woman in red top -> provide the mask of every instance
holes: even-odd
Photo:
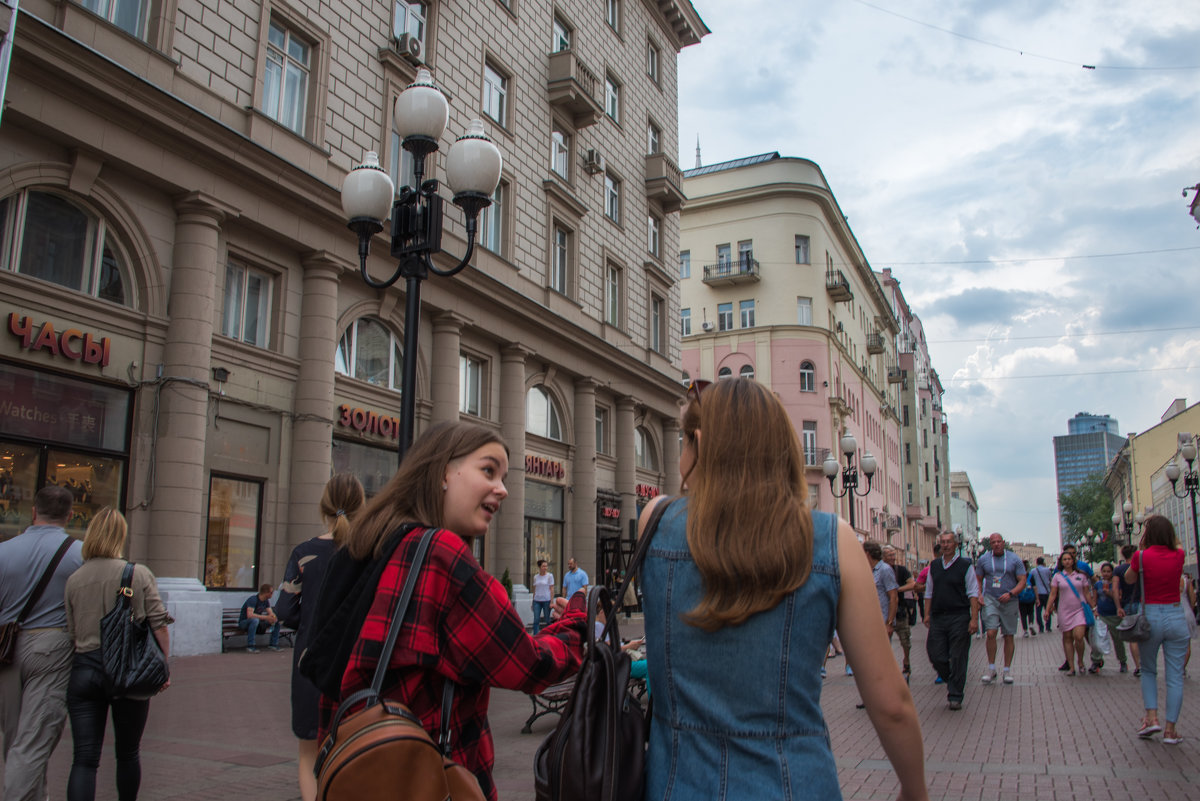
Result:
[[[1183,701],[1183,672],[1189,637],[1179,590],[1185,552],[1178,547],[1175,531],[1170,521],[1161,515],[1154,515],[1145,520],[1140,551],[1134,554],[1123,580],[1134,585],[1140,577],[1143,582],[1145,601],[1142,612],[1150,623],[1151,637],[1141,644],[1141,686],[1145,710],[1145,715],[1137,735],[1146,739],[1161,731],[1164,743],[1175,745],[1183,741],[1176,728]],[[1166,687],[1166,702],[1165,727],[1159,725],[1157,710],[1157,659],[1160,646],[1163,650]]]
[[[452,758],[475,774],[487,799],[498,797],[491,775],[495,753],[487,716],[491,686],[534,693],[577,672],[581,659],[587,618],[583,593],[576,593],[558,621],[530,637],[501,583],[482,569],[464,538],[484,536],[508,493],[503,483],[508,471],[508,450],[496,433],[480,426],[455,422],[436,424],[413,443],[394,477],[360,513],[341,553],[332,560],[321,595],[323,603],[332,582],[341,582],[354,565],[373,564],[380,578],[360,603],[363,611],[348,627],[357,632],[340,675],[340,693],[331,693],[325,683],[319,736],[323,741],[339,700],[370,686],[392,614],[425,527],[436,528],[389,664],[389,685],[383,694],[407,705],[434,739],[438,738],[443,688],[448,680],[457,683],[451,712]],[[337,618],[323,620],[328,628],[337,628]],[[321,647],[319,638],[304,659]],[[358,603],[347,597],[342,606]]]

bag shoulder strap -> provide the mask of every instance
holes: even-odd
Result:
[[[393,614],[384,643],[381,650],[377,667],[370,687],[376,695],[382,693],[382,687],[399,632],[407,614],[407,609],[435,530],[427,527],[421,538]]]
[[[135,563],[131,562],[127,562],[122,572],[122,576],[120,586],[118,592],[120,602],[124,608],[128,608],[131,604],[131,600],[133,595],[132,584],[132,579],[134,572]]]
[[[72,543],[74,538],[67,534],[44,572],[35,588],[15,620],[18,625],[22,624],[44,592],[62,559]]]
[[[1066,582],[1076,598],[1082,602],[1082,599],[1077,589],[1075,588],[1074,583],[1067,575],[1068,574],[1062,573],[1063,577]]]

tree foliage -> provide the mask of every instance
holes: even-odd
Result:
[[[1078,545],[1085,558],[1094,563],[1112,560],[1117,552],[1112,530],[1113,499],[1104,482],[1102,473],[1097,472],[1090,475],[1074,488],[1059,494],[1059,502],[1066,527],[1068,541]],[[1094,547],[1089,544],[1085,545],[1086,533],[1089,528],[1095,533],[1103,532],[1107,534],[1105,541]]]

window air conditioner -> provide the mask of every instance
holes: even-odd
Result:
[[[711,332],[714,328],[714,324],[710,321],[706,321],[708,320],[702,322],[701,326],[703,331],[707,332]]]
[[[606,167],[605,160],[602,154],[597,149],[588,149],[585,154],[584,165],[584,171],[591,175],[594,175],[605,171]]]
[[[422,54],[422,48],[420,40],[408,33],[404,33],[394,38],[394,45],[396,52],[409,62],[415,66],[423,65]]]

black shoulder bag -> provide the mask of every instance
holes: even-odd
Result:
[[[169,679],[167,659],[146,620],[135,621],[131,610],[133,563],[129,561],[124,568],[116,603],[100,620],[101,650],[108,694],[112,699],[133,696],[149,696],[158,692]]]
[[[594,586],[588,593],[588,615],[585,653],[572,693],[557,725],[539,747],[535,755],[535,796],[538,801],[638,801],[643,797],[646,742],[649,729],[644,708],[628,689],[631,659],[621,648],[617,618],[628,587],[641,565],[663,513],[674,499],[667,497],[655,506],[614,601],[606,587]],[[608,620],[601,636],[593,641],[596,613],[602,604]]]

